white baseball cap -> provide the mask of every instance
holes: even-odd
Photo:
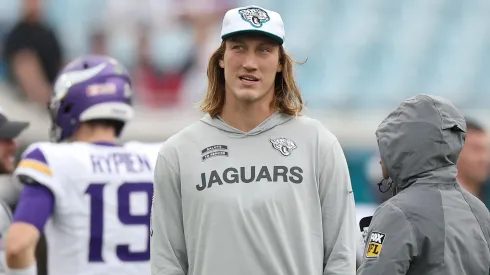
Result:
[[[285,35],[284,23],[279,13],[256,6],[248,6],[232,9],[226,12],[223,21],[221,33],[221,37],[223,40],[233,35],[243,33],[261,33],[273,39],[282,45],[284,43]]]

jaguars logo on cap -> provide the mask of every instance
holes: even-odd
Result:
[[[267,22],[271,19],[270,18],[267,12],[264,10],[260,8],[255,7],[251,7],[251,8],[240,9],[239,12],[243,20],[247,21],[248,22],[254,27],[258,28],[262,27],[263,23]]]

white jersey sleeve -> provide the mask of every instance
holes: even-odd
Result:
[[[36,143],[29,146],[23,154],[20,162],[14,172],[14,176],[20,179],[24,177],[29,178],[23,180],[23,183],[29,183],[29,180],[33,180],[47,187],[57,196],[64,196],[64,190],[60,184],[58,177],[54,174],[60,173],[64,169],[56,169],[56,165],[49,157],[48,153],[52,144],[48,143]]]

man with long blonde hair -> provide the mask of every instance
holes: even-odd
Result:
[[[161,148],[155,169],[155,184],[151,223],[151,265],[153,275],[232,275],[245,274],[264,275],[268,274],[281,275],[355,275],[356,245],[356,224],[354,202],[348,168],[343,151],[336,137],[317,121],[302,115],[303,101],[293,75],[293,62],[283,48],[285,33],[282,18],[278,13],[255,6],[248,6],[229,10],[224,17],[221,36],[222,44],[210,58],[208,70],[209,88],[200,108],[207,114],[199,121],[170,138]]]

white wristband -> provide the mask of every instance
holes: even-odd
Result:
[[[10,269],[7,271],[7,275],[37,275],[37,267],[36,263],[33,263],[32,265],[24,269]]]

